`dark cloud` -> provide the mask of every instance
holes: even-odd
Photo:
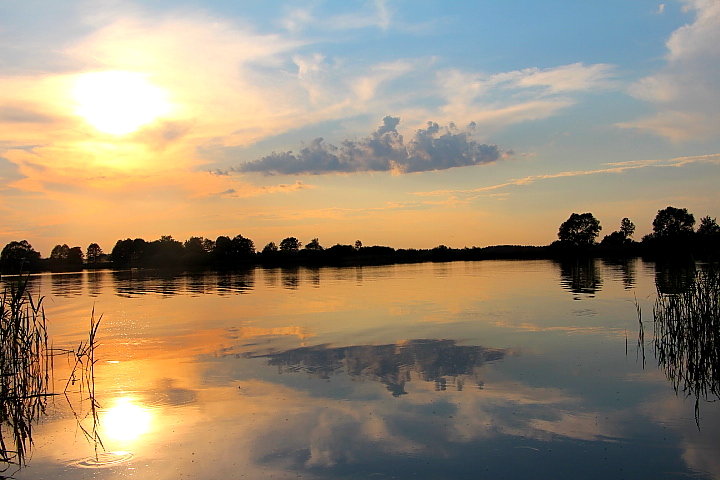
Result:
[[[460,130],[452,123],[445,127],[429,121],[426,128],[417,130],[411,139],[406,142],[397,130],[400,118],[387,116],[379,128],[369,136],[358,140],[345,140],[338,146],[326,143],[322,138],[317,138],[297,153],[291,151],[272,154],[228,170],[240,172],[259,172],[267,175],[282,174],[316,174],[383,171],[397,171],[403,173],[420,172],[491,163],[512,152],[504,152],[496,145],[480,144],[471,138],[476,125],[471,124],[464,130]],[[216,174],[227,174],[229,171],[215,171]]]

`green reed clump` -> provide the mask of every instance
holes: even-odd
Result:
[[[654,347],[659,362],[676,391],[696,398],[695,415],[699,427],[699,399],[714,401],[720,398],[720,272],[715,268],[697,272],[693,281],[683,292],[672,294],[659,294],[653,309],[654,321]]]
[[[19,465],[23,464],[27,450],[32,442],[32,425],[45,412],[52,361],[48,343],[45,313],[42,304],[43,297],[34,298],[27,291],[27,279],[22,279],[3,290],[0,306],[0,465],[5,464],[5,470],[12,464]]]

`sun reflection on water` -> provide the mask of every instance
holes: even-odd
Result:
[[[114,400],[113,405],[105,411],[101,418],[103,437],[128,444],[136,441],[151,430],[153,419],[153,415],[151,410],[142,405],[133,397],[121,397]]]

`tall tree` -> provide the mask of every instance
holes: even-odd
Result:
[[[597,236],[602,228],[599,221],[590,213],[581,213],[583,214],[572,213],[568,219],[560,225],[558,233],[559,240],[564,243],[580,247],[593,245]]]
[[[247,260],[253,257],[255,253],[255,248],[254,243],[252,240],[241,235],[236,235],[232,241],[232,246],[234,254],[238,260]]]
[[[280,251],[285,252],[297,252],[302,245],[300,241],[295,237],[287,237],[281,241],[279,248]]]
[[[87,246],[86,252],[86,259],[89,264],[94,264],[98,263],[100,259],[103,254],[101,247],[96,243],[92,243]]]
[[[320,245],[319,240],[318,238],[313,238],[309,243],[305,245],[305,249],[307,250],[316,251],[322,251],[324,248]]]
[[[634,234],[635,230],[635,226],[629,218],[626,217],[621,220],[620,231],[624,237],[624,238],[629,239]]]
[[[19,273],[23,271],[34,271],[39,268],[40,258],[40,253],[34,250],[31,244],[25,239],[20,241],[13,241],[7,244],[0,253],[0,270],[6,273]]]
[[[68,249],[68,253],[66,259],[66,264],[73,267],[77,268],[81,268],[83,264],[84,256],[81,247],[77,246]]]
[[[717,223],[716,219],[709,216],[704,216],[706,217],[701,218],[700,224],[696,233],[701,236],[715,236],[720,234],[720,227]]]
[[[270,242],[264,246],[262,250],[262,253],[266,255],[271,255],[277,252],[278,251],[278,247],[274,242]]]
[[[686,208],[676,208],[669,205],[666,209],[659,210],[653,222],[653,231],[656,238],[665,239],[675,238],[689,235],[693,233],[693,227],[695,223],[695,219],[693,215],[688,212]]]

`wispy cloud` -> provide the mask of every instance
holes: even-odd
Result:
[[[320,13],[316,13],[312,7],[296,7],[288,10],[280,23],[287,31],[296,33],[311,27],[333,30],[354,30],[368,28],[377,28],[385,31],[390,27],[392,20],[392,11],[386,0],[375,0],[368,3],[368,8],[353,12],[334,15],[327,15]]]
[[[694,11],[696,16],[694,21],[675,30],[667,42],[666,64],[659,72],[642,79],[631,87],[630,93],[637,98],[648,102],[658,108],[655,114],[637,120],[620,123],[619,127],[639,129],[677,141],[684,141],[699,138],[711,138],[717,134],[720,123],[720,33],[720,2],[709,0],[684,0],[685,8]]]
[[[504,152],[496,145],[480,144],[472,138],[474,124],[461,131],[453,123],[443,128],[434,122],[428,122],[427,127],[416,131],[412,138],[406,143],[397,129],[400,118],[388,116],[383,119],[383,125],[369,136],[358,140],[344,140],[340,146],[324,143],[323,138],[317,138],[296,154],[292,152],[274,153],[256,160],[248,162],[232,169],[238,172],[259,172],[267,175],[280,174],[286,175],[392,171],[400,173],[408,173],[448,169],[456,167],[478,165],[495,162],[513,152]]]
[[[436,73],[440,95],[444,98],[444,104],[440,109],[443,118],[451,117],[463,121],[474,121],[486,128],[495,129],[520,122],[545,118],[554,115],[559,111],[576,103],[575,95],[609,88],[613,85],[614,67],[608,64],[592,64],[575,63],[549,68],[539,68],[535,67],[493,74],[470,72],[454,69]]]
[[[514,186],[526,186],[544,180],[602,174],[617,174],[632,170],[647,168],[676,168],[698,163],[705,163],[720,164],[720,153],[707,155],[680,157],[667,160],[645,160],[607,163],[605,168],[563,171],[554,173],[533,175],[510,180],[501,183],[469,189],[449,189],[413,192],[414,195],[425,196],[473,195],[499,190]]]
[[[19,123],[42,124],[48,124],[58,120],[54,117],[48,115],[37,109],[27,105],[11,104],[6,104],[4,105],[0,105],[0,124],[7,123]]]
[[[277,193],[287,193],[316,188],[314,185],[304,183],[300,181],[297,181],[292,184],[282,184],[266,186],[258,186],[246,185],[242,187],[230,188],[217,194],[216,195],[228,198],[245,198]]]

